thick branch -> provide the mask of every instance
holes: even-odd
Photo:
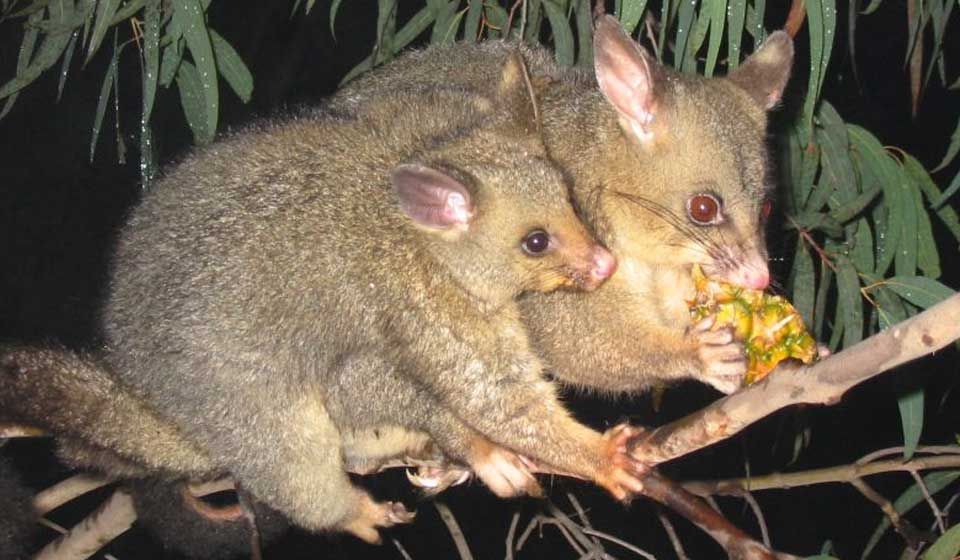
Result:
[[[637,458],[649,464],[658,464],[687,454],[732,436],[751,424],[778,410],[794,404],[834,404],[850,388],[897,366],[938,350],[960,337],[960,293],[921,313],[811,366],[782,366],[762,381],[717,401],[709,406],[686,417],[648,432],[637,441],[632,451]]]

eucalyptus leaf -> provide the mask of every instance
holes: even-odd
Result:
[[[696,11],[697,0],[680,0],[677,19],[678,23],[676,32],[674,36],[675,48],[675,52],[674,67],[679,70],[683,68],[686,56],[694,56],[695,51],[689,53],[688,42]]]
[[[957,124],[951,136],[947,150],[944,157],[941,161],[931,172],[936,172],[941,170],[951,163],[956,156],[959,151],[960,153],[960,120],[959,118]]]
[[[726,20],[727,6],[727,0],[709,0],[710,26],[710,38],[708,47],[706,63],[704,75],[708,77],[712,77],[724,36],[724,28]]]
[[[332,36],[335,41],[336,39],[335,24],[339,9],[342,3],[342,0],[332,0],[328,16],[329,20],[329,28]],[[293,11],[296,12],[296,5]]]
[[[921,276],[902,276],[898,275],[885,280],[885,285],[905,300],[918,307],[926,309],[955,294],[955,291],[936,280]]]
[[[192,57],[200,87],[204,109],[202,113],[205,121],[201,129],[195,128],[191,125],[195,138],[204,143],[212,140],[217,130],[219,111],[219,93],[216,61],[202,6],[198,0],[174,0],[173,9],[173,18],[181,32]],[[181,79],[178,71],[178,87]],[[194,113],[195,118],[201,114]],[[181,85],[181,96],[184,90]]]
[[[900,191],[896,202],[897,206],[894,210],[897,218],[892,218],[893,223],[899,222],[901,226],[901,235],[894,261],[896,274],[902,276],[915,275],[918,264],[918,225],[917,214],[922,208],[917,209],[916,199],[911,192],[912,186],[908,182],[901,167],[901,173],[904,177],[899,186]]]
[[[554,0],[544,0],[543,5],[550,23],[551,29],[553,35],[555,51],[555,56],[558,63],[564,66],[570,66],[574,64],[574,40],[572,31],[564,9],[559,3]]]
[[[922,389],[918,389],[898,398],[898,406],[901,419],[904,442],[904,460],[910,460],[914,454],[919,443],[920,438],[923,426],[924,410],[924,393]]]
[[[106,110],[107,104],[114,89],[119,55],[119,50],[114,48],[113,55],[102,82],[93,124],[89,152],[89,162],[93,161],[98,140]]]
[[[209,142],[215,134],[208,127],[209,120],[205,114],[208,108],[204,98],[202,81],[196,68],[191,62],[183,60],[179,66],[177,73],[176,81],[185,118],[194,136],[195,143],[202,144]]]
[[[245,103],[249,102],[252,95],[254,84],[253,76],[239,55],[229,43],[214,30],[210,28],[209,32],[218,71],[238,97]]]
[[[621,8],[618,13],[621,24],[628,34],[632,34],[641,20],[641,19],[646,8],[647,0],[622,0],[621,4]]]
[[[87,49],[86,62],[89,62],[98,49],[110,26],[114,16],[120,4],[120,0],[98,0],[95,15],[94,23]]]
[[[802,237],[798,237],[797,248],[791,273],[791,301],[807,325],[811,325],[814,313],[816,280],[813,260]]]
[[[745,26],[747,6],[746,0],[729,0],[729,5],[727,13],[728,22],[727,31],[728,71],[733,69],[739,66],[741,55],[741,44]]]
[[[474,43],[477,41],[482,13],[483,13],[483,0],[468,0],[468,9],[463,34],[464,40],[470,43]]]
[[[576,15],[578,46],[577,61],[577,65],[586,68],[592,68],[594,59],[593,46],[593,22],[591,2],[588,0],[578,0],[576,3]]]
[[[843,347],[848,348],[863,339],[863,308],[860,287],[860,280],[856,269],[850,259],[844,255],[839,255],[835,260],[835,265],[837,269],[838,313],[843,315],[844,332]]]
[[[954,560],[960,552],[960,523],[946,531],[922,556],[922,560]]]

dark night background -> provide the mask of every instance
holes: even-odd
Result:
[[[139,65],[129,51],[120,61],[120,129],[128,150],[125,164],[118,163],[112,110],[108,112],[93,163],[88,160],[90,135],[103,72],[110,59],[107,46],[84,69],[78,49],[61,100],[56,102],[57,72],[48,73],[22,93],[13,110],[0,126],[0,338],[35,342],[58,341],[76,348],[96,344],[96,309],[104,288],[111,242],[128,209],[138,198]],[[925,387],[928,399],[924,444],[949,443],[960,428],[957,393],[958,355],[953,349],[854,389],[839,406],[784,411],[750,428],[741,436],[668,465],[662,470],[677,479],[717,478],[784,470],[800,470],[849,463],[868,452],[901,443],[900,425],[895,396],[912,388]],[[210,24],[233,44],[255,75],[254,101],[243,106],[225,86],[221,88],[222,130],[331,93],[339,79],[368,53],[375,39],[375,1],[344,1],[337,20],[337,41],[330,36],[326,2],[318,2],[311,14],[291,16],[288,2],[213,2]],[[886,1],[874,15],[860,18],[857,36],[859,83],[854,81],[845,43],[836,43],[824,93],[847,121],[867,127],[885,143],[900,146],[931,167],[941,160],[960,108],[957,92],[947,92],[933,79],[915,120],[910,119],[908,82],[902,63],[906,33],[905,2]],[[797,554],[814,554],[825,540],[833,540],[841,557],[858,558],[881,513],[849,485],[832,484],[756,494],[765,512],[775,548]],[[267,558],[401,558],[388,539],[397,538],[414,558],[455,557],[455,547],[432,505],[419,502],[399,471],[364,480],[378,497],[400,499],[419,510],[417,523],[386,532],[387,545],[371,548],[349,537],[323,537],[295,531],[265,552]],[[544,482],[552,499],[569,514],[565,493],[572,490],[587,507],[595,528],[625,539],[664,559],[674,557],[651,504],[640,499],[627,509],[589,486],[559,479]],[[505,503],[473,484],[444,494],[477,558],[502,558],[510,517],[518,507],[522,512],[521,530],[540,505],[531,499]],[[654,413],[647,396],[613,401],[576,397],[574,405],[578,415],[599,427],[627,418],[642,424],[661,424],[703,406],[717,395],[700,386],[686,385],[666,393],[662,411]],[[175,90],[160,92],[153,119],[163,162],[174,160],[191,142]],[[39,490],[67,474],[52,461],[46,441],[13,441],[2,452],[13,459],[30,485]],[[141,529],[136,528],[104,550],[120,558],[176,558]],[[802,100],[807,60],[804,27],[798,36],[798,64],[785,107],[774,117],[774,131],[783,127]],[[543,540],[534,533],[519,558],[547,558],[575,556],[554,527],[543,528]],[[21,34],[20,22],[0,22],[0,83],[13,76]],[[691,558],[720,558],[722,553],[708,538],[682,520],[673,518]],[[945,270],[943,284],[960,287],[956,244],[934,220]],[[758,538],[755,520],[741,500],[719,499],[725,515]],[[904,474],[873,477],[869,482],[892,499],[912,481]],[[772,257],[788,256],[794,240],[780,231],[769,232]],[[900,538],[889,531],[873,558],[894,558],[903,546]],[[789,467],[797,430],[811,428],[811,443]],[[59,523],[70,526],[85,513],[76,505],[51,516]],[[946,45],[948,76],[956,77],[957,33]],[[768,6],[767,27],[778,27],[785,19],[784,8]],[[930,512],[918,508],[912,519],[921,528],[930,527]],[[401,1],[399,24],[420,6]],[[841,39],[846,37],[845,1],[837,22]],[[958,166],[933,176],[943,188]],[[624,558],[616,546],[608,545],[609,552]],[[93,508],[102,491],[84,505]],[[774,262],[785,273],[783,259]]]

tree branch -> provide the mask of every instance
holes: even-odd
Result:
[[[834,404],[850,388],[897,366],[938,350],[960,337],[960,294],[956,294],[925,311],[830,357],[810,366],[782,365],[762,381],[719,400],[699,411],[641,435],[631,451],[637,459],[652,465],[671,460],[733,436],[749,425],[780,409],[797,404]]]

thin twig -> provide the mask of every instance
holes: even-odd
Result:
[[[78,474],[64,480],[36,494],[32,501],[34,510],[38,515],[42,516],[70,501],[84,494],[110,484],[112,480],[102,477],[85,474]]]
[[[404,560],[412,560],[412,558],[399,541],[395,538],[391,538],[391,542],[393,543],[400,553]]]
[[[474,560],[463,533],[451,510],[443,502],[435,501],[433,503],[440,515],[456,545],[461,560]]]
[[[769,532],[762,510],[759,505],[759,504],[750,492],[744,491],[740,497],[750,506],[756,518],[760,529],[763,542],[768,548],[772,548]]]
[[[920,489],[924,497],[934,516],[936,523],[941,534],[946,531],[943,521],[943,514],[931,495],[927,486],[916,470],[909,470],[911,475]]]
[[[520,515],[519,511],[515,511],[512,517],[506,540],[506,549],[505,560],[513,560],[514,556],[513,555],[514,552],[513,545],[517,527],[519,522]]]
[[[702,497],[713,495],[737,495],[741,490],[757,491],[773,489],[784,489],[828,483],[849,483],[867,476],[895,472],[922,471],[960,467],[960,456],[955,455],[918,457],[907,462],[896,460],[877,461],[861,465],[857,463],[791,473],[776,473],[748,478],[738,478],[710,481],[691,481],[683,484],[684,489]]]
[[[921,542],[926,540],[914,526],[907,520],[902,517],[891,502],[867,484],[861,479],[856,479],[849,481],[865,498],[877,505],[886,516],[897,531],[907,542],[911,548],[918,548]]]
[[[35,556],[33,560],[80,560],[88,558],[106,543],[112,540],[130,528],[136,518],[132,497],[124,491],[118,489],[93,513],[88,516],[65,535],[48,544]]]
[[[584,533],[603,539],[618,545],[628,550],[649,560],[656,560],[655,556],[647,552],[628,542],[603,532],[592,529],[583,529]]]
[[[587,514],[585,509],[581,505],[575,495],[570,492],[566,493],[568,499],[577,512],[578,517],[582,520],[583,527],[590,529],[594,529]],[[592,540],[600,549],[602,553],[603,549],[598,538],[594,537]]]
[[[667,516],[665,509],[661,506],[657,506],[657,516],[667,535],[672,545],[677,556],[678,560],[689,560],[687,555],[672,523]]]

